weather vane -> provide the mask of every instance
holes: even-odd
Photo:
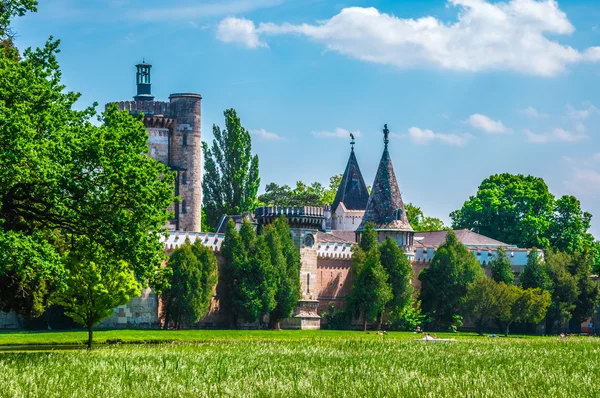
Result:
[[[354,149],[355,141],[355,137],[353,133],[350,133],[351,141],[351,147],[352,151]]]
[[[388,124],[384,124],[383,135],[384,133],[384,143],[386,148],[389,142],[388,135],[389,135],[389,131],[387,125]]]

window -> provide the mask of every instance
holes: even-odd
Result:
[[[307,278],[307,293],[310,293],[310,275],[308,272],[306,276]]]
[[[187,146],[187,135],[185,132],[182,137],[182,144],[183,146]]]
[[[182,202],[182,213],[186,213],[187,211],[186,206],[186,202],[184,199]]]
[[[402,209],[396,209],[394,212],[394,219],[397,220],[402,220]]]
[[[186,172],[182,172],[182,174],[181,178],[182,184],[187,184]]]

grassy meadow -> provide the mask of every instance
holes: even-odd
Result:
[[[499,397],[600,396],[600,338],[574,338],[564,341],[556,337],[494,338],[459,335],[454,343],[432,343],[415,341],[417,335],[410,333],[390,333],[384,336],[359,332],[302,331],[104,331],[96,333],[97,342],[148,342],[160,344],[100,344],[91,352],[80,349],[57,351],[19,351],[19,347],[5,347],[0,353],[0,397],[96,397],[100,396],[153,397],[221,397],[334,397],[442,397],[475,396]],[[0,333],[0,345],[56,343],[61,344],[78,344],[86,340],[83,332],[34,333]]]

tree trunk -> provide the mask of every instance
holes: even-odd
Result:
[[[92,348],[93,334],[93,329],[92,331],[93,325],[90,323],[88,323],[88,336],[87,349],[89,352]]]
[[[508,337],[509,333],[509,328],[510,324],[508,323],[507,323],[504,330],[504,336],[507,337]]]
[[[377,314],[376,329],[378,331],[380,331],[382,322],[382,312],[378,312]]]
[[[367,331],[367,323],[366,314],[364,314],[363,319],[363,331]]]

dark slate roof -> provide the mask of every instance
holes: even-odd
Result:
[[[454,231],[457,236],[457,239],[466,246],[485,246],[496,247],[500,246],[507,247],[512,247],[514,246],[485,236],[466,229]],[[437,248],[444,242],[448,231],[434,231],[432,232],[415,232],[414,237],[415,245]]]
[[[369,196],[368,191],[354,153],[354,149],[352,149],[345,171],[331,208],[332,212],[335,212],[340,202],[343,202],[347,210],[365,210]]]
[[[380,162],[368,201],[364,218],[356,232],[361,232],[367,222],[374,222],[376,230],[385,230],[414,231],[408,221],[406,214],[390,156],[388,150],[386,142],[382,157]],[[399,217],[396,217],[396,210],[401,210]]]
[[[318,242],[323,242],[328,243],[326,242],[339,243],[356,243],[356,235],[354,231],[340,230],[333,230],[329,232],[320,232],[322,231],[317,232],[317,238]]]

